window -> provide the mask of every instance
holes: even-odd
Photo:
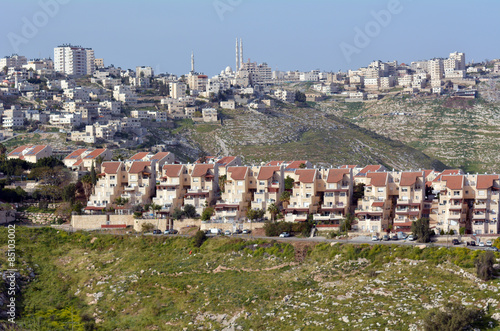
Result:
[[[199,178],[193,178],[193,182],[199,182]]]
[[[134,181],[137,180],[137,176],[135,175],[130,175],[130,180]]]
[[[384,188],[382,187],[380,187],[376,190],[379,192],[384,192]]]
[[[484,196],[485,195],[485,191],[481,190],[479,191],[478,192],[479,197],[480,196]]]
[[[114,176],[110,176],[110,180],[115,180],[116,177]]]
[[[459,196],[460,195],[460,191],[454,191],[454,196]]]
[[[264,184],[265,186],[265,182],[263,181],[259,181],[259,185],[263,186]]]
[[[242,181],[237,181],[237,185],[239,186],[243,186],[244,184],[244,182]]]
[[[346,195],[346,193],[345,192],[341,192],[340,195],[340,197],[345,197]]]

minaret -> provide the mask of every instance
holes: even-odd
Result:
[[[194,73],[194,52],[192,52],[191,57],[191,72]]]
[[[239,61],[238,43],[238,38],[236,38],[236,45],[235,49],[236,53],[236,66],[235,71],[236,73],[239,69],[240,64]]]
[[[239,58],[240,56],[239,60],[240,68],[241,69],[243,65],[243,45],[241,37],[240,39],[240,45]]]

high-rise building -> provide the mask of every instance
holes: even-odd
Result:
[[[22,66],[27,64],[27,60],[25,56],[20,56],[16,54],[13,54],[15,55],[5,57],[0,59],[0,69],[1,71],[4,67],[8,67],[21,68]]]
[[[458,61],[457,62],[457,67],[454,69],[457,70],[465,70],[465,54],[463,53],[453,52],[455,53],[450,53],[449,59]]]
[[[95,60],[94,51],[90,48],[83,48],[81,46],[63,45],[54,48],[54,71],[74,76],[92,75],[95,70]]]

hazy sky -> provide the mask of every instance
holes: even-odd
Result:
[[[235,67],[235,37],[243,38],[245,61],[267,62],[274,70],[304,70],[320,69],[326,71],[354,69],[368,64],[373,60],[408,62],[436,57],[446,57],[453,51],[466,52],[466,61],[500,58],[500,44],[497,39],[500,34],[500,0],[462,0],[360,0],[340,1],[332,0],[310,1],[284,0],[187,0],[181,1],[159,0],[152,1],[102,0],[2,0],[0,4],[0,58],[16,52],[29,58],[53,56],[53,48],[64,43],[93,48],[97,58],[104,58],[105,65],[113,64],[126,69],[141,65],[152,66],[156,72],[187,73],[190,69],[190,53],[194,51],[197,71],[213,76],[228,66]]]

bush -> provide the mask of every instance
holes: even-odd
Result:
[[[493,271],[493,266],[495,259],[493,252],[489,251],[487,251],[479,255],[475,261],[477,276],[481,279],[485,281],[492,279],[494,270]]]
[[[149,223],[143,223],[141,227],[142,232],[148,232],[154,229],[156,227],[153,224]]]
[[[429,331],[449,331],[462,330],[472,324],[481,320],[483,316],[483,312],[481,310],[473,308],[467,308],[460,304],[449,302],[444,307],[444,311],[437,309],[430,311],[424,319],[424,330]]]
[[[411,230],[413,234],[417,235],[417,240],[418,242],[425,243],[430,242],[431,235],[431,231],[429,228],[429,219],[427,218],[421,218],[412,223]]]
[[[193,239],[193,242],[194,246],[198,248],[202,246],[203,244],[207,239],[205,232],[200,230],[201,231],[197,231]]]

